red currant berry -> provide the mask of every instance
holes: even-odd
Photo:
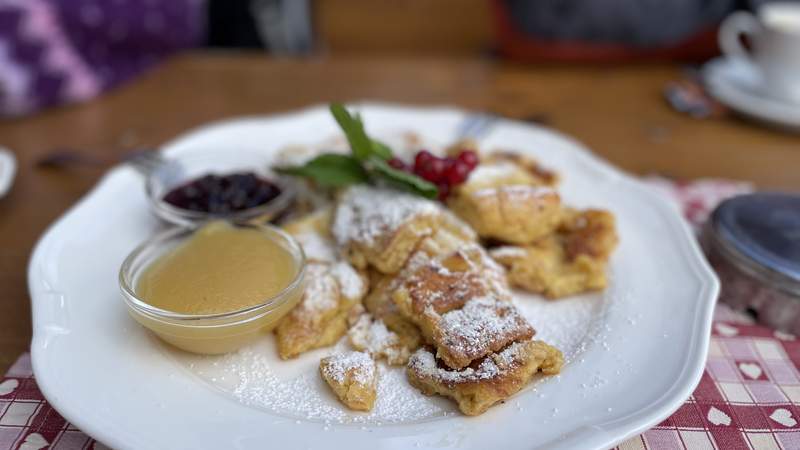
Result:
[[[428,166],[430,170],[435,177],[436,181],[440,181],[444,179],[445,171],[447,170],[448,166],[447,162],[443,159],[439,158],[434,158],[429,162]]]
[[[449,195],[450,191],[450,185],[446,183],[439,183],[437,184],[438,194],[438,199],[441,201],[445,201]]]
[[[435,157],[433,157],[419,166],[415,166],[414,171],[417,175],[429,181],[436,183],[442,179],[444,168],[444,161]]]
[[[421,150],[416,154],[414,163],[414,167],[415,171],[418,171],[430,161],[436,157],[426,150]]]
[[[398,170],[407,171],[408,167],[405,162],[404,162],[398,158],[394,157],[395,158],[391,158],[388,162],[388,165],[393,168]]]
[[[433,170],[431,166],[430,161],[424,165],[420,166],[415,166],[414,173],[418,176],[426,180],[433,182],[437,182],[437,174]]]
[[[466,181],[471,169],[467,164],[461,161],[457,161],[452,165],[449,168],[446,173],[446,178],[449,184],[454,185],[460,184]]]
[[[479,163],[479,159],[477,155],[474,151],[469,150],[465,150],[460,152],[457,158],[471,169],[475,168]]]

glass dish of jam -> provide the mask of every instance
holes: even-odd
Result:
[[[290,179],[270,172],[268,157],[255,151],[217,152],[199,152],[184,156],[164,158],[147,174],[146,192],[154,212],[165,221],[178,225],[194,227],[212,220],[223,219],[238,222],[268,222],[277,218],[289,208],[294,197],[293,185]]]

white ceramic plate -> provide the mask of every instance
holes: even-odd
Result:
[[[760,122],[789,131],[800,132],[800,105],[775,98],[765,94],[764,82],[756,67],[749,62],[741,59],[720,57],[713,60],[704,65],[702,72],[704,81],[709,92],[715,99],[737,112]]]
[[[570,360],[560,376],[542,380],[478,418],[460,416],[449,401],[421,396],[405,385],[401,369],[383,369],[378,404],[373,414],[350,413],[339,406],[315,375],[318,358],[332,349],[317,350],[293,362],[278,362],[270,336],[241,352],[221,358],[190,357],[165,348],[127,316],[117,286],[117,269],[128,252],[161,225],[149,212],[141,182],[135,171],[124,166],[111,171],[97,187],[48,231],[36,247],[29,269],[34,329],[33,364],[39,386],[52,405],[76,426],[113,448],[161,449],[196,448],[420,448],[605,449],[652,426],[672,413],[691,393],[702,373],[709,340],[712,307],[719,286],[688,230],[673,207],[628,176],[595,157],[574,141],[545,129],[510,121],[500,121],[483,142],[485,148],[515,149],[538,158],[563,174],[562,195],[568,204],[609,208],[617,215],[621,243],[611,262],[610,287],[603,293],[549,302],[533,296],[521,296],[516,300],[539,332],[538,337],[560,346]],[[337,127],[324,106],[286,115],[234,120],[198,129],[165,147],[169,155],[213,148],[232,153],[241,146],[272,152],[289,143],[314,143],[337,133]],[[451,109],[423,109],[367,104],[359,107],[371,133],[384,137],[403,130],[415,130],[431,142],[448,143],[465,113]]]

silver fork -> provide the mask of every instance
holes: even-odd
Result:
[[[157,168],[167,162],[160,152],[152,150],[141,150],[143,151],[135,152],[126,158],[126,162],[143,175],[147,176]]]
[[[456,132],[456,140],[461,140],[468,139],[477,140],[483,137],[488,133],[499,118],[495,115],[484,113],[470,113],[465,116],[457,127]]]
[[[142,149],[133,151],[126,154],[121,158],[104,156],[89,155],[84,152],[68,148],[63,149],[56,149],[38,159],[36,163],[37,167],[61,168],[78,167],[93,167],[110,168],[119,163],[128,164],[142,174],[146,176],[162,164],[167,161],[158,151],[149,149]]]

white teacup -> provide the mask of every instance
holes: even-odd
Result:
[[[719,39],[720,47],[727,56],[744,59],[752,63],[760,72],[763,78],[765,93],[777,99],[800,103],[800,3],[769,3],[759,8],[756,15],[742,11],[734,13],[725,20],[720,28]],[[749,50],[743,46],[741,39],[743,35],[747,36],[751,44]]]

